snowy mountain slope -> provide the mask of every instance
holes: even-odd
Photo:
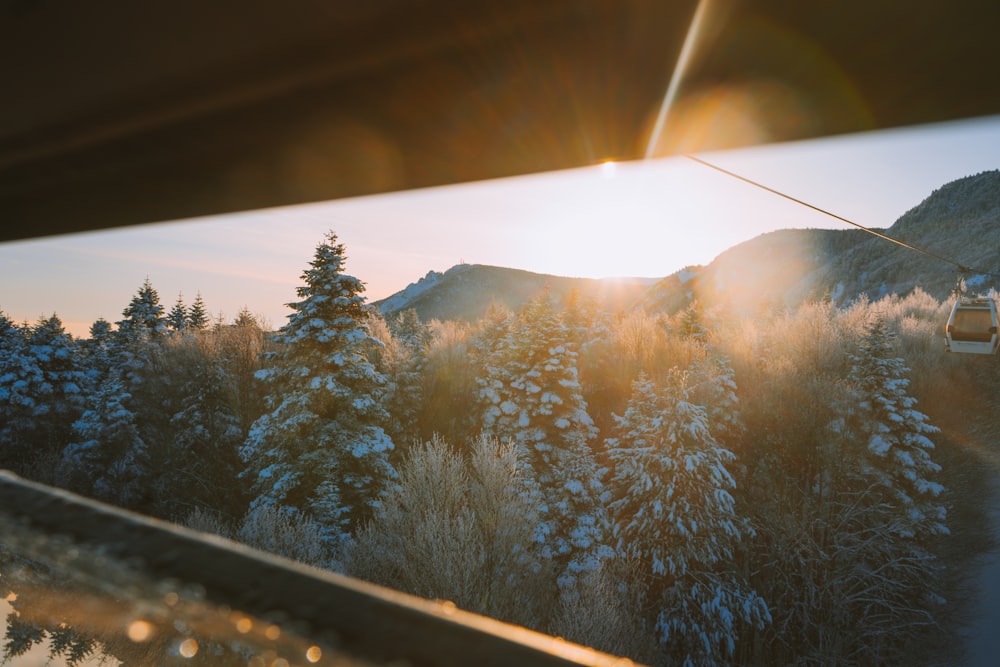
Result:
[[[381,311],[385,313],[392,313],[407,309],[409,303],[413,302],[422,294],[439,284],[446,274],[431,270],[416,282],[380,301],[376,302]]]
[[[433,272],[399,292],[373,304],[387,315],[407,309],[415,309],[423,322],[432,319],[474,321],[483,315],[491,304],[495,302],[514,310],[547,288],[559,303],[565,303],[571,294],[594,299],[602,309],[613,311],[628,309],[635,305],[655,279],[640,278],[593,279],[564,277],[535,273],[522,270],[475,264],[459,264],[442,273]]]

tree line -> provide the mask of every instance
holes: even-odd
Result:
[[[317,247],[284,327],[270,332],[245,309],[232,323],[210,322],[200,298],[188,309],[180,298],[168,313],[147,279],[115,324],[96,321],[87,340],[73,340],[55,315],[28,326],[0,316],[0,467],[115,504],[218,533],[285,555],[655,664],[885,664],[902,662],[951,637],[957,585],[948,507],[960,500],[948,480],[975,481],[974,462],[938,446],[949,441],[916,405],[916,396],[983,379],[935,349],[942,305],[922,292],[839,308],[826,300],[740,319],[724,308],[700,309],[696,303],[678,313],[602,312],[582,294],[561,308],[544,292],[515,313],[494,305],[478,323],[421,322],[413,310],[385,318],[365,302],[363,282],[345,272],[346,250],[331,231]]]

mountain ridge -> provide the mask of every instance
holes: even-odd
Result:
[[[959,269],[940,258],[971,267],[964,280],[971,291],[982,293],[1000,288],[1000,170],[991,170],[960,178],[940,186],[898,218],[889,228],[872,230],[932,254],[922,254],[859,229],[778,229],[727,248],[707,265],[691,265],[661,278],[586,279],[550,275],[487,265],[459,264],[442,273],[433,270],[405,289],[375,303],[385,315],[413,307],[424,322],[431,319],[475,321],[494,302],[514,310],[546,288],[562,304],[573,293],[593,298],[600,307],[614,311],[637,307],[674,314],[695,301],[706,306],[719,305],[747,314],[774,307],[794,307],[810,299],[826,298],[843,305],[865,295],[874,299],[890,294],[906,295],[919,287],[940,301],[948,298],[959,276]]]
[[[557,304],[563,305],[576,296],[592,298],[600,308],[614,311],[628,309],[637,304],[649,286],[660,279],[639,277],[597,279],[559,276],[497,266],[462,263],[442,272],[432,271],[397,293],[373,303],[387,317],[403,310],[414,309],[422,321],[438,320],[458,320],[471,322],[481,317],[493,303],[515,310],[546,289]]]

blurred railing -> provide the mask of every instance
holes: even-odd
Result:
[[[256,641],[265,645],[284,627],[283,641],[295,635],[311,663],[319,662],[319,655],[340,660],[335,664],[383,664],[421,666],[507,666],[630,665],[630,661],[613,657],[554,638],[456,609],[452,603],[424,600],[260,552],[235,543],[103,504],[0,471],[0,517],[5,523],[3,545],[9,557],[0,564],[10,570],[10,563],[41,558],[59,562],[63,570],[86,570],[99,583],[90,587],[103,590],[125,570],[144,578],[156,595],[147,595],[141,606],[121,599],[139,593],[104,593],[122,610],[119,635],[140,642],[157,626],[169,634],[173,625],[191,633],[190,621],[168,620],[182,608],[175,592],[164,593],[164,581],[170,590],[189,591],[226,623],[201,622],[214,633],[231,622],[233,637],[246,638],[253,618],[262,629]],[[65,601],[48,607],[86,607],[53,591],[48,597]],[[31,539],[15,544],[14,534],[27,531]],[[134,592],[138,588],[131,582],[113,590]],[[40,558],[39,542],[49,545],[48,556]],[[295,664],[276,661],[277,651],[264,652],[271,656],[271,664]],[[178,639],[171,651],[184,653],[184,644]],[[213,640],[220,646],[232,646],[224,636]],[[80,595],[81,585],[71,583],[72,595]],[[56,590],[67,579],[54,576]],[[9,558],[21,548],[24,558]],[[85,563],[79,554],[95,554]]]

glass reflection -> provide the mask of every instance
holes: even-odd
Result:
[[[45,664],[85,667],[91,665],[222,665],[266,667],[291,667],[295,665],[368,665],[335,650],[335,642],[309,634],[290,619],[279,617],[261,618],[209,602],[199,587],[148,577],[137,568],[55,536],[37,534],[0,511],[0,634],[0,663],[17,667]]]

